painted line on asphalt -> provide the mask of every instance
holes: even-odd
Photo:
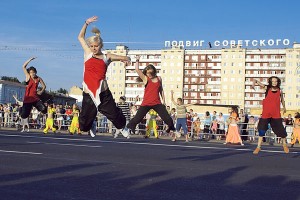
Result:
[[[31,152],[29,152],[15,151],[1,150],[0,150],[0,152],[9,153],[25,154],[40,155],[44,153]]]
[[[130,142],[123,142],[107,141],[103,141],[101,142],[114,143],[130,144],[141,145],[158,146],[175,147],[189,148],[202,149],[207,149],[224,150],[241,151],[246,151],[253,152],[253,149],[243,148],[242,149],[240,148],[220,147],[216,147],[200,146],[183,145],[179,145],[173,144],[174,145],[168,144],[164,144],[148,143]],[[285,154],[286,153],[282,150],[283,151],[275,150],[261,150],[262,152],[277,153],[281,153]],[[300,154],[300,152],[290,152],[288,153],[295,154]]]
[[[73,141],[95,142],[111,143],[120,144],[126,144],[141,145],[154,146],[173,147],[187,148],[204,149],[226,150],[237,151],[247,151],[251,152],[255,149],[242,148],[218,147],[198,146],[187,145],[171,144],[151,143],[140,142],[120,141],[104,140],[90,139],[86,139],[80,138],[82,139],[74,138],[62,138],[52,137],[38,136],[18,135],[4,134],[0,134],[0,136],[19,137],[29,138],[44,139],[60,140]],[[285,154],[283,150],[282,151],[276,150],[272,150],[262,149],[261,152],[277,153],[281,153]],[[289,154],[300,154],[300,152],[296,151],[290,151]]]
[[[53,143],[37,142],[28,142],[26,143],[35,144],[39,144],[54,145],[69,146],[82,147],[95,148],[99,148],[103,146],[99,146],[83,145],[74,144],[58,143]]]

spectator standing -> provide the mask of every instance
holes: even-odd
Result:
[[[238,126],[239,118],[238,109],[235,105],[233,108],[232,106],[232,111],[230,117],[229,116],[229,121],[228,132],[226,136],[226,140],[224,144],[229,144],[227,143],[235,144],[239,144],[243,146],[244,145],[241,138]]]
[[[218,117],[217,118],[218,127],[217,134],[217,138],[215,139],[220,140],[223,138],[221,137],[225,135],[225,120],[223,116],[223,114],[224,113],[220,112]]]

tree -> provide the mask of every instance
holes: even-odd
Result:
[[[2,76],[1,79],[2,80],[14,82],[20,83],[21,82],[17,79],[19,78],[14,77]]]
[[[61,88],[55,92],[59,93],[66,94],[69,92],[65,89]]]

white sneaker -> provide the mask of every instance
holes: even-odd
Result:
[[[118,137],[118,133],[115,133],[114,136],[114,138],[117,138]]]
[[[123,128],[120,132],[122,133],[123,137],[127,138],[130,134],[129,133],[129,129],[125,127],[126,128]]]
[[[91,137],[95,137],[96,135],[96,126],[93,125],[90,130],[89,132],[91,136]]]
[[[95,133],[97,132],[94,133],[92,129],[91,128],[90,133],[91,137],[95,137],[97,135]]]
[[[29,128],[27,131],[28,132],[30,132]]]
[[[130,139],[130,136],[127,136],[127,139]]]
[[[22,129],[21,132],[24,132],[26,130]]]

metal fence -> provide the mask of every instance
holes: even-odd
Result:
[[[6,114],[0,111],[0,127],[6,127],[20,129],[21,127],[19,114],[16,112],[11,112]],[[188,134],[196,139],[204,139],[202,138],[211,139],[215,139],[218,135],[225,139],[225,134],[219,134],[219,128],[214,134],[209,127],[209,133],[204,133],[205,120],[201,120],[200,133],[196,136],[196,131],[194,130],[194,126],[192,121],[188,127]],[[98,114],[96,119],[97,125],[97,131],[100,133],[113,133],[117,130],[113,125],[104,115]],[[61,127],[60,130],[64,131],[68,131],[68,129],[71,124],[72,119],[72,115],[61,114],[59,115],[55,115],[54,121],[55,127]],[[29,119],[29,124],[31,129],[44,129],[46,120],[46,115],[40,114],[33,118],[31,113]],[[241,136],[246,137],[253,137],[258,138],[258,133],[256,128],[248,128],[249,123],[239,123],[238,126],[241,127],[248,127],[246,128],[240,128],[240,132],[243,132],[247,134],[241,134]],[[271,128],[270,128],[264,137],[266,142],[273,143],[279,143],[280,139],[274,133]],[[136,132],[131,134],[144,135],[146,133],[147,123],[147,119],[144,118],[142,122],[138,124],[136,128]],[[170,135],[165,132],[167,126],[160,120],[156,120],[157,124],[157,128],[159,135]],[[287,136],[287,142],[290,144],[292,137],[293,126],[286,126]],[[223,131],[226,133],[228,127],[226,124]],[[254,132],[254,135],[247,133]]]

